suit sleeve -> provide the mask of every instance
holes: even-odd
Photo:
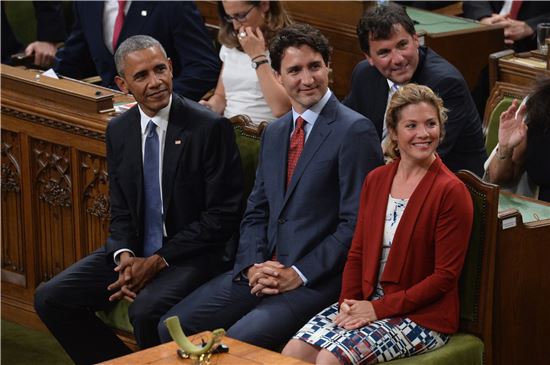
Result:
[[[440,96],[444,103],[444,105],[448,110],[447,114],[448,118],[445,126],[445,135],[437,150],[444,162],[447,156],[453,149],[456,143],[461,143],[460,138],[463,134],[463,130],[473,123],[478,123],[481,129],[481,122],[477,113],[472,99],[464,80],[460,80],[453,77],[449,77],[444,79],[439,80],[437,84],[432,89]],[[470,144],[472,141],[464,141],[465,144]]]
[[[308,286],[321,282],[324,277],[337,275],[341,273],[351,242],[355,228],[361,190],[366,175],[375,168],[383,164],[382,152],[374,126],[368,119],[363,118],[355,121],[346,134],[338,155],[338,173],[340,201],[338,208],[338,224],[334,232],[323,239],[318,246],[294,264],[308,280]]]
[[[358,65],[356,65],[352,73],[351,77],[351,81],[350,90],[348,94],[342,101],[342,105],[343,104],[353,110],[357,111],[361,109],[359,103],[359,99],[360,99],[359,95],[357,95],[355,82],[358,77],[357,75],[359,72],[358,70],[361,64],[360,62]]]
[[[485,17],[489,17],[495,12],[488,1],[463,1],[463,16],[470,19],[479,20]]]
[[[405,315],[421,308],[437,300],[457,286],[458,281],[467,251],[473,219],[473,207],[470,195],[464,185],[459,182],[454,182],[450,188],[446,191],[439,209],[437,223],[435,229],[435,259],[434,272],[410,288],[385,295],[381,298],[372,302],[378,319]]]
[[[120,184],[120,158],[122,154],[120,151],[121,143],[117,143],[113,139],[119,140],[113,136],[113,122],[110,122],[107,128],[106,134],[107,164],[109,179],[109,191],[110,217],[109,234],[105,246],[106,258],[108,263],[112,263],[112,254],[116,251],[123,248],[128,248],[135,252],[139,252],[138,238],[137,229],[131,215],[128,203],[123,192],[123,188]]]
[[[263,262],[268,253],[267,229],[269,220],[269,205],[264,186],[263,153],[265,137],[269,132],[266,128],[262,138],[259,155],[259,160],[254,185],[247,202],[246,212],[241,223],[241,232],[234,271],[234,276],[238,275],[245,269],[255,263]]]
[[[235,140],[233,128],[229,120],[220,117],[209,129],[203,140],[197,142],[203,146],[202,157],[204,188],[204,208],[200,213],[197,219],[187,224],[156,252],[169,263],[180,258],[185,258],[197,253],[214,248],[221,248],[231,237],[236,231],[239,222],[243,190],[243,177],[240,157]]]
[[[550,12],[545,12],[545,13],[538,15],[539,16],[529,18],[524,20],[534,32],[533,38],[535,38],[536,40],[537,34],[536,36],[537,28],[537,24],[550,22]]]
[[[96,75],[98,75],[90,53],[89,48],[80,19],[80,14],[79,7],[87,5],[84,3],[80,4],[75,1],[73,5],[74,15],[74,24],[71,32],[65,42],[64,47],[60,48],[56,55],[56,61],[54,69],[59,74],[73,78],[80,79]]]
[[[174,3],[175,9],[174,14],[170,14],[173,27],[173,34],[174,44],[177,54],[177,60],[179,73],[174,77],[173,86],[175,92],[181,95],[196,101],[200,100],[207,92],[215,87],[217,82],[220,68],[220,63],[214,49],[212,40],[209,37],[201,16],[193,2],[179,2]]]
[[[63,2],[59,1],[33,1],[33,5],[35,10],[36,20],[37,40],[50,42],[52,43],[63,42],[67,36],[65,26],[65,19],[63,9]]]

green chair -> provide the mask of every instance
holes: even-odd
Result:
[[[460,329],[458,333],[452,335],[449,343],[437,350],[423,354],[389,362],[396,365],[471,365],[492,364],[492,324],[493,290],[499,187],[495,185],[483,182],[474,174],[465,170],[461,170],[456,174],[465,184],[470,192],[474,207],[474,220],[468,250],[460,280]]]
[[[488,156],[493,150],[498,142],[498,131],[500,119],[500,115],[509,107],[514,99],[522,100],[528,93],[528,88],[504,82],[496,82],[496,83],[487,102],[486,107],[483,125],[483,128],[485,136],[485,147]]]
[[[258,161],[261,135],[268,122],[262,122],[258,125],[254,124],[247,115],[238,115],[230,119],[234,127],[236,141],[240,153],[244,176],[244,184],[243,207],[254,185],[255,174]],[[121,339],[132,348],[137,348],[133,334],[133,327],[130,322],[128,315],[128,309],[131,303],[125,300],[121,300],[107,310],[96,312],[96,315],[105,323],[115,330]]]
[[[268,123],[264,121],[257,125],[252,122],[248,116],[244,115],[238,115],[231,118],[231,121],[234,127],[236,141],[240,153],[244,176],[244,192],[243,196],[246,201],[254,185],[256,169],[258,162],[261,135]]]

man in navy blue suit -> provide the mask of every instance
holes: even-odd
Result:
[[[80,79],[96,75],[101,77],[102,85],[117,90],[114,80],[117,73],[113,56],[116,47],[129,37],[135,35],[148,35],[158,40],[163,46],[172,62],[174,78],[173,83],[174,92],[196,101],[215,86],[218,78],[220,63],[196,5],[190,1],[125,1],[122,27],[113,48],[113,28],[118,9],[117,1],[74,1],[75,22],[71,33],[65,43],[65,47],[57,53],[57,62],[53,70],[63,75]]]
[[[337,299],[341,284],[341,274],[354,231],[361,187],[367,173],[383,163],[381,150],[374,126],[368,119],[342,105],[328,88],[330,46],[326,38],[317,30],[308,25],[295,24],[281,30],[270,45],[270,58],[278,79],[290,97],[293,110],[269,125],[263,135],[255,183],[241,226],[241,235],[234,269],[202,286],[168,312],[163,318],[175,315],[179,317],[185,332],[189,334],[221,327],[228,329],[228,336],[266,348],[276,349],[283,344],[314,314]],[[171,340],[161,320],[159,331],[162,342]],[[294,153],[297,146],[303,146],[301,153]]]
[[[343,102],[347,106],[369,118],[375,126],[382,141],[385,137],[385,114],[389,100],[395,88],[408,83],[415,83],[428,86],[442,98],[445,106],[448,110],[448,120],[445,126],[445,136],[437,150],[444,163],[452,170],[467,169],[481,176],[483,175],[483,164],[486,158],[481,122],[467,85],[463,77],[457,69],[429,48],[420,46],[413,22],[402,7],[393,3],[368,10],[358,24],[357,31],[361,47],[367,59],[359,63],[354,70],[352,76],[351,91]]]

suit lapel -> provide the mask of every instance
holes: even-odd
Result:
[[[126,39],[130,36],[137,34],[142,34],[142,30],[147,22],[151,17],[152,12],[154,11],[155,3],[150,1],[132,1],[129,9],[126,15],[124,23],[119,37],[117,46]]]
[[[124,139],[125,143],[123,160],[125,164],[124,171],[119,178],[122,179],[121,186],[127,187],[122,193],[126,195],[128,202],[136,209],[135,213],[137,217],[141,215],[143,179],[142,180],[143,172],[142,149],[141,136],[140,115],[137,106],[128,111],[129,127],[126,135],[119,137]]]
[[[186,114],[183,105],[184,101],[175,95],[172,95],[172,103],[169,115],[169,119],[164,148],[162,175],[163,210],[165,214],[168,210],[174,185],[177,169],[182,152],[187,142],[184,137],[186,121]]]
[[[411,196],[395,233],[391,249],[388,258],[387,264],[384,270],[381,281],[398,283],[401,277],[401,273],[405,263],[413,234],[422,208],[431,190],[432,186],[436,179],[442,162],[439,158],[436,158],[416,188]]]
[[[377,83],[379,85],[376,87],[373,86],[373,90],[382,90],[375,93],[375,97],[372,103],[373,107],[373,122],[377,130],[380,140],[382,137],[383,129],[385,113],[388,100],[388,95],[389,87],[387,82],[385,78],[381,76]],[[364,101],[368,103],[370,101]]]
[[[386,210],[393,180],[397,170],[398,163],[395,162],[387,166],[388,172],[384,174],[379,185],[376,185],[377,191],[368,197],[367,210],[365,216],[365,221],[357,222],[357,225],[362,224],[368,234],[368,238],[374,244],[369,244],[365,246],[366,252],[363,254],[365,277],[375,288],[378,275],[384,230]]]
[[[307,167],[314,158],[318,150],[331,132],[330,124],[334,122],[337,108],[337,103],[339,103],[333,95],[331,97],[323,109],[313,127],[302,151],[291,179],[285,193],[285,197],[282,208],[283,209],[304,172]],[[288,156],[285,156],[285,169],[287,161]],[[286,169],[284,175],[286,177]]]
[[[270,156],[274,162],[274,171],[269,171],[268,174],[274,172],[273,176],[275,180],[275,185],[277,197],[284,200],[286,185],[287,165],[290,134],[293,126],[292,113],[288,113],[287,117],[285,121],[278,130],[274,131],[273,139],[277,145],[273,149],[273,156]]]

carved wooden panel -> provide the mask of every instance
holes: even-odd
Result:
[[[23,216],[21,187],[21,146],[18,133],[2,130],[1,153],[1,183],[2,243],[2,269],[21,275],[25,274],[25,252],[23,240],[24,235],[23,228],[24,221]],[[3,279],[8,279],[13,276],[7,275],[3,275]]]
[[[84,245],[83,250],[83,255],[87,255],[103,245],[107,237],[110,218],[108,187],[108,177],[105,157],[80,152],[79,157],[80,175],[81,186],[78,190],[82,192],[82,210],[79,215],[83,220],[81,223],[81,241]]]
[[[31,181],[33,185],[32,202],[36,225],[34,229],[37,258],[37,282],[48,280],[75,261],[74,234],[74,226],[72,192],[70,157],[70,148],[36,139],[31,139],[30,145],[31,175]]]

